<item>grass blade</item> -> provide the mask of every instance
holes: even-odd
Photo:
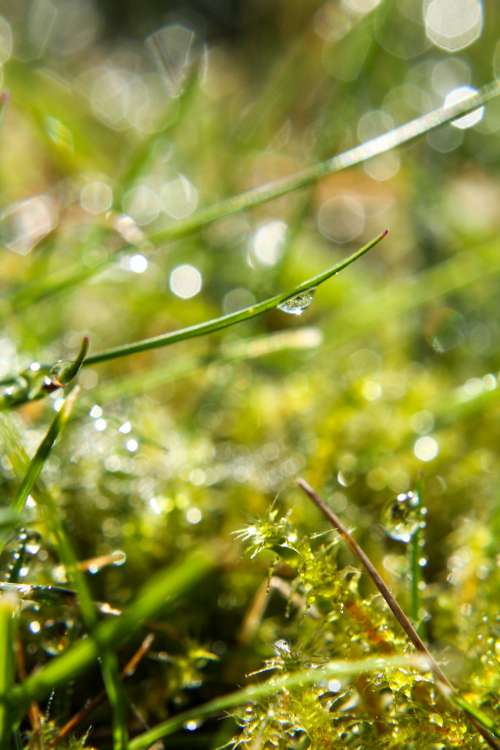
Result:
[[[166,228],[150,234],[147,239],[155,243],[163,243],[187,236],[217,221],[237,213],[256,207],[300,189],[310,186],[320,179],[364,162],[414,140],[484,105],[500,94],[500,80],[495,80],[485,85],[475,94],[464,101],[434,110],[336,156],[313,165],[291,176],[219,202],[198,212],[188,219],[179,221]],[[24,307],[68,290],[93,276],[117,260],[122,254],[130,251],[133,246],[126,245],[110,256],[85,266],[58,272],[57,278],[46,281],[27,294],[23,291],[19,300],[14,299],[15,307]]]
[[[11,595],[0,596],[0,750],[8,750],[11,744],[12,728],[12,713],[5,700],[9,695],[14,683],[15,669],[14,647],[15,639],[15,620],[17,605],[16,597]]]
[[[373,658],[357,661],[334,661],[316,669],[302,670],[241,689],[184,712],[163,722],[133,739],[129,744],[129,750],[143,750],[162,738],[170,735],[182,728],[186,722],[219,714],[227,710],[271,696],[281,690],[308,686],[333,677],[351,677],[375,671],[410,667],[426,671],[430,668],[426,658],[411,656],[397,656],[395,657]]]
[[[444,693],[448,698],[455,694],[455,688],[440,667],[413,625],[411,621],[403,610],[367,555],[330,507],[324,502],[310,485],[303,479],[298,479],[298,485],[315,504],[333,527],[337,530],[341,537],[362,564],[386,602],[400,625],[417,650],[427,658],[430,667],[438,681],[444,689]],[[470,721],[490,746],[496,750],[500,750],[500,745],[490,731],[489,727],[483,725],[474,712],[464,708]],[[464,706],[469,704],[462,700]]]
[[[67,423],[70,416],[79,391],[77,386],[67,398],[64,402],[60,410],[54,418],[47,432],[30,463],[25,476],[12,503],[12,508],[16,513],[21,513],[24,508],[26,501],[32,490],[49,456],[55,442],[57,438]]]
[[[324,177],[362,163],[411,141],[482,106],[500,94],[500,80],[495,80],[485,85],[475,94],[466,100],[453,105],[442,107],[434,110],[336,156],[311,166],[291,176],[249,191],[202,210],[188,219],[149,235],[151,242],[158,243],[179,238],[187,235],[224,217],[258,206],[312,184]]]
[[[54,536],[59,556],[67,571],[71,584],[76,591],[83,618],[88,630],[92,633],[97,623],[97,612],[84,575],[78,565],[76,556],[60,518],[58,508],[50,492],[41,487],[36,493],[38,504],[47,528]],[[13,503],[13,509],[20,514],[28,496],[32,492],[55,441],[67,423],[73,411],[80,388],[75,387],[65,400],[60,410],[56,415],[29,466],[24,479]],[[123,691],[121,685],[116,655],[110,650],[103,650],[101,654],[103,679],[113,713],[113,724],[114,746],[117,750],[122,750],[126,747],[128,739],[126,727]],[[72,378],[78,370],[84,357],[89,342],[84,340],[80,354],[75,362],[66,365],[63,375]]]
[[[108,350],[90,356],[85,359],[83,367],[165,346],[189,339],[206,335],[256,317],[274,308],[297,295],[315,288],[329,279],[357,260],[381,241],[388,234],[386,230],[347,258],[323,272],[301,283],[291,291],[279,294],[243,309],[209,321],[183,329]]]
[[[89,638],[81,640],[70,648],[61,656],[55,659],[30,676],[22,683],[11,691],[9,701],[13,706],[24,707],[36,697],[47,696],[52,690],[74,679],[95,662],[101,650],[111,647],[115,648],[122,642],[133,636],[141,627],[145,621],[163,611],[171,609],[175,601],[202,578],[207,575],[214,566],[214,555],[206,550],[194,552],[180,563],[162,571],[145,585],[134,602],[119,616],[112,620],[100,623]]]

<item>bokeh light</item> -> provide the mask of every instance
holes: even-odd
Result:
[[[426,33],[430,41],[438,47],[449,52],[456,52],[467,47],[480,37],[483,25],[483,9],[481,0],[427,0],[424,4],[424,16]]]
[[[477,89],[469,86],[461,86],[450,92],[446,97],[444,102],[445,106],[450,106],[465,101],[472,96],[477,93]],[[452,126],[461,130],[470,128],[480,122],[484,114],[484,107],[479,107],[468,114],[455,120],[451,124]]]
[[[43,237],[47,235],[55,227],[57,220],[57,212],[55,202],[47,195],[39,195],[14,204],[3,210],[0,214],[0,241],[10,250],[20,255],[27,255]]]
[[[182,264],[174,268],[171,272],[169,278],[169,287],[173,294],[183,299],[189,299],[197,295],[201,291],[203,280],[200,271],[192,265],[188,264]]]
[[[253,255],[258,262],[265,266],[271,266],[276,264],[280,259],[282,255],[287,232],[287,226],[285,222],[277,220],[273,220],[258,227],[251,239],[251,250]]]

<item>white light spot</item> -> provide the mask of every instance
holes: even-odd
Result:
[[[151,510],[152,510],[154,514],[159,515],[162,513],[163,507],[162,509],[162,504],[159,499],[160,498],[155,497],[151,497],[149,501],[149,506]]]
[[[328,681],[328,689],[332,692],[338,692],[340,691],[342,687],[342,683],[338,680],[337,679],[333,679]]]
[[[135,273],[139,274],[143,273],[147,270],[148,266],[148,260],[144,255],[140,254],[134,254],[128,258],[127,266],[129,270]]]
[[[284,243],[286,238],[287,226],[283,221],[275,220],[261,225],[256,231],[251,240],[251,248],[256,259],[262,264],[268,266],[275,265],[280,259],[283,253]]]
[[[455,52],[463,49],[478,39],[482,31],[483,23],[483,12],[481,0],[434,0],[427,2],[424,8],[424,18],[426,34],[429,40],[440,48],[450,52]]]
[[[174,268],[170,274],[169,281],[170,290],[177,296],[183,299],[189,299],[197,295],[202,290],[202,276],[199,270],[194,266],[187,264],[183,264]]]
[[[185,515],[186,519],[189,524],[195,525],[199,523],[202,519],[202,514],[199,508],[193,506],[187,509]]]
[[[427,436],[422,436],[415,441],[414,448],[414,453],[417,459],[424,462],[428,462],[436,458],[439,452],[439,444],[433,437]]]
[[[37,634],[41,631],[41,623],[35,620],[30,623],[29,628],[29,629],[32,633]]]
[[[39,362],[33,362],[32,364],[31,362],[29,369],[33,372],[37,372],[39,371],[41,366]]]
[[[113,193],[111,188],[108,184],[101,181],[92,181],[83,186],[80,192],[80,204],[83,209],[92,214],[97,215],[106,212],[111,208],[113,200]]]
[[[94,423],[94,427],[96,431],[101,432],[103,432],[107,427],[107,422],[106,420],[102,418],[98,418]]]
[[[469,86],[462,86],[455,89],[448,94],[445,99],[444,104],[445,107],[460,103],[465,101],[472,96],[477,93],[477,89]],[[484,111],[484,107],[479,107],[468,114],[455,120],[451,123],[455,128],[462,129],[466,129],[474,126],[483,119]]]
[[[137,440],[133,438],[131,438],[126,441],[125,446],[128,451],[132,453],[136,452],[138,450],[139,444]]]
[[[120,426],[118,431],[123,434],[127,434],[131,432],[132,427],[130,421],[126,421]]]
[[[92,418],[96,419],[102,417],[103,413],[102,409],[99,405],[95,404],[96,405],[93,405],[89,412],[89,414]]]

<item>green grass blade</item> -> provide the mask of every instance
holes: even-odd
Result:
[[[314,289],[332,277],[357,260],[381,241],[388,234],[386,230],[347,258],[323,272],[303,282],[290,291],[273,296],[261,302],[227,315],[176,331],[115,348],[89,356],[85,360],[83,367],[165,346],[189,339],[206,335],[256,317],[274,308],[297,295]]]
[[[171,382],[207,371],[207,369],[241,361],[256,359],[281,352],[309,350],[316,348],[321,344],[322,336],[320,329],[313,327],[286,330],[225,343],[214,355],[199,356],[189,355],[178,357],[174,360],[147,370],[116,378],[96,388],[92,393],[92,398],[85,403],[86,411],[81,410],[81,414],[87,413],[93,403],[104,404],[115,400],[133,397],[153,390]]]
[[[15,676],[15,664],[14,653],[16,616],[17,604],[16,597],[11,595],[2,595],[0,599],[0,750],[6,750],[10,749],[13,728],[12,713],[6,701],[13,687]]]
[[[204,550],[193,553],[180,563],[159,573],[144,586],[136,599],[121,616],[99,624],[92,635],[72,646],[61,656],[56,658],[26,679],[21,685],[17,686],[11,691],[10,702],[19,707],[25,707],[31,700],[48,695],[52,690],[74,679],[94,663],[103,649],[117,646],[134,635],[146,621],[161,612],[172,609],[174,602],[184,594],[214,567],[214,554]]]
[[[161,723],[133,739],[129,744],[129,750],[141,750],[150,746],[157,741],[181,729],[186,722],[216,715],[233,708],[275,695],[279,691],[312,685],[334,677],[354,677],[362,674],[400,668],[413,668],[425,671],[429,669],[427,659],[417,656],[397,656],[381,658],[371,658],[358,661],[335,661],[318,668],[302,670],[279,677],[274,677],[264,682],[241,689],[184,712]]]
[[[475,94],[466,100],[453,105],[442,107],[434,110],[336,156],[313,165],[291,176],[249,191],[216,204],[200,211],[185,221],[178,222],[165,229],[149,234],[148,238],[154,243],[158,243],[183,237],[224,217],[258,206],[312,184],[324,177],[362,163],[414,140],[443,125],[482,106],[500,94],[500,80],[495,80],[485,85]]]
[[[482,711],[469,703],[469,702],[459,695],[453,695],[449,697],[452,702],[472,716],[496,738],[500,740],[500,727],[487,715]]]
[[[32,490],[49,456],[55,442],[57,438],[67,423],[72,411],[79,390],[75,388],[64,402],[60,410],[54,418],[47,432],[30,463],[25,476],[12,503],[12,508],[16,513],[21,513],[24,508],[26,501]]]
[[[64,530],[57,505],[50,492],[43,488],[34,488],[55,441],[67,423],[73,411],[79,391],[77,386],[68,396],[51,424],[47,433],[29,464],[24,479],[13,503],[13,510],[20,513],[29,494],[35,492],[39,508],[47,528],[54,537],[59,556],[65,567],[71,584],[77,594],[80,608],[86,627],[92,633],[97,623],[97,612],[83,572],[79,568],[74,550]],[[125,748],[128,740],[124,709],[125,703],[119,673],[119,668],[116,656],[111,650],[105,650],[100,654],[102,662],[101,667],[105,686],[113,714],[113,725],[114,747],[118,750]],[[62,375],[72,378],[77,371],[86,353],[88,341],[84,340],[78,357],[75,362],[68,364]],[[27,456],[23,455],[21,442],[11,429],[10,442],[17,443],[19,452],[17,470],[27,461]]]
[[[414,140],[482,106],[500,94],[500,80],[495,80],[482,87],[477,93],[466,100],[450,106],[439,108],[340,154],[311,166],[302,171],[283,179],[240,194],[201,210],[188,219],[179,221],[164,229],[149,234],[148,239],[155,243],[162,243],[184,237],[228,216],[253,208],[290,193],[313,184],[320,179],[364,162]],[[128,244],[115,253],[83,268],[79,266],[72,269],[58,272],[56,278],[44,281],[32,290],[25,290],[12,302],[16,308],[24,307],[68,290],[92,277],[112,263],[131,248]],[[6,300],[6,311],[9,305]]]

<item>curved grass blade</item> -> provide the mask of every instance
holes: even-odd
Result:
[[[25,476],[11,505],[12,509],[17,513],[21,513],[24,508],[26,501],[32,490],[49,456],[53,446],[57,438],[66,425],[69,419],[79,391],[79,387],[75,387],[64,402],[61,408],[54,418],[45,436],[39,446],[29,466]]]
[[[219,219],[260,205],[308,186],[324,177],[364,162],[413,140],[482,106],[500,94],[500,80],[495,80],[482,87],[476,94],[457,104],[436,109],[336,156],[313,165],[293,175],[233,197],[200,211],[188,219],[184,220],[162,230],[149,234],[148,239],[155,243],[176,239],[187,235]]]
[[[0,584],[0,590],[15,591],[22,597],[41,600],[59,599],[63,597],[67,599],[74,599],[76,593],[83,619],[88,630],[92,633],[97,625],[97,611],[84,575],[78,565],[76,556],[59,515],[59,510],[50,492],[39,487],[36,492],[39,508],[47,528],[54,537],[59,556],[65,567],[75,592],[57,587],[22,584],[17,587],[13,584]],[[26,474],[13,504],[14,509],[20,513],[28,496],[34,489],[43,467],[57,438],[71,416],[80,389],[76,386],[65,400],[60,410],[56,415],[46,435],[28,466]],[[118,750],[124,750],[128,740],[125,717],[125,703],[119,675],[117,658],[110,647],[101,651],[101,668],[104,682],[113,714],[113,725],[114,747]],[[71,379],[80,367],[88,347],[88,340],[84,340],[79,354],[75,362],[62,363],[60,375],[62,380]],[[22,454],[22,447],[19,447],[18,468],[28,460]]]
[[[176,331],[115,348],[89,356],[84,360],[83,367],[165,346],[189,339],[206,335],[256,317],[280,305],[298,295],[314,289],[353,263],[380,242],[388,234],[386,230],[347,258],[323,272],[303,282],[290,291],[276,295],[261,302],[227,315]]]
[[[319,162],[295,174],[222,201],[199,211],[190,218],[176,222],[169,226],[148,235],[147,239],[154,243],[162,243],[182,238],[226,217],[261,205],[300,189],[310,186],[320,179],[364,162],[414,140],[482,106],[500,94],[500,80],[495,80],[482,87],[477,93],[463,101],[450,106],[438,108],[366,142],[324,161]],[[133,246],[127,244],[115,253],[83,268],[79,266],[60,272],[56,278],[46,282],[27,296],[23,294],[22,303],[23,307],[67,290],[90,278],[111,264],[124,253],[130,251]]]
[[[75,679],[81,673],[90,667],[97,659],[101,651],[111,647],[115,648],[122,642],[130,638],[140,629],[144,622],[158,614],[158,612],[171,610],[175,601],[213,569],[215,556],[210,550],[199,550],[185,558],[182,562],[158,573],[144,586],[136,599],[121,615],[111,620],[100,623],[91,635],[72,646],[62,655],[54,659],[11,690],[8,702],[22,710],[36,697],[47,696],[53,689]]]
[[[14,376],[8,376],[0,380],[0,410],[43,398],[49,394],[69,384],[81,368],[89,347],[89,337],[84,337],[81,344],[80,349],[75,360],[60,360],[52,365],[41,365],[36,362],[36,367],[30,366]]]
[[[183,728],[186,722],[216,715],[233,708],[271,696],[282,690],[308,686],[335,677],[353,677],[375,671],[402,668],[413,668],[424,671],[429,671],[428,660],[420,656],[394,656],[396,657],[372,658],[356,661],[334,661],[316,669],[302,670],[241,689],[184,712],[165,721],[133,739],[129,744],[129,750],[142,750],[149,747],[157,741]]]
[[[365,254],[382,240],[388,234],[386,230],[352,254],[332,267],[303,282],[290,291],[276,295],[261,302],[230,314],[173,332],[121,346],[86,357],[88,339],[84,338],[80,352],[74,363],[67,363],[72,377],[79,368],[174,344],[178,342],[212,333],[258,316],[280,305],[294,297],[314,289],[350,265]],[[42,390],[39,386],[35,390],[23,384],[18,386],[18,390],[13,395],[12,390],[17,382],[27,378],[26,371],[22,373],[5,378],[0,384],[5,386],[2,393],[0,389],[0,409],[18,405],[45,395],[44,387],[45,377],[42,381]],[[46,371],[52,374],[56,373],[56,377],[49,383],[58,387],[66,385],[68,372],[64,370],[65,379],[58,380],[59,371],[58,364],[51,367],[44,366],[42,374]]]

